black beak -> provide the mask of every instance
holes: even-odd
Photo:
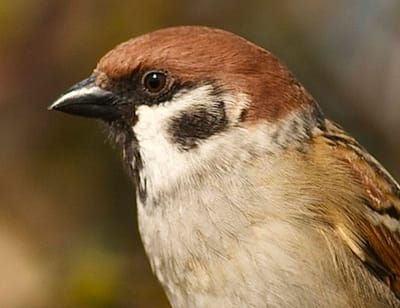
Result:
[[[75,115],[93,118],[99,118],[108,121],[112,121],[122,117],[123,111],[121,108],[121,99],[112,92],[102,89],[95,84],[95,76],[92,76],[80,82],[73,86],[60,96],[53,104],[49,106],[48,110],[56,110]]]

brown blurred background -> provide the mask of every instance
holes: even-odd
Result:
[[[47,106],[66,88],[89,75],[99,58],[116,44],[134,36],[167,26],[186,24],[198,24],[220,27],[242,35],[275,53],[286,63],[320,103],[328,116],[340,123],[353,134],[399,179],[400,175],[400,144],[398,140],[400,129],[400,2],[395,0],[281,1],[248,0],[243,2],[202,0],[174,1],[151,0],[139,1],[72,0],[68,1],[33,0],[1,0],[0,6],[0,307],[168,307],[160,288],[151,273],[138,235],[133,189],[122,167],[118,153],[105,144],[104,137],[96,122],[47,111]]]

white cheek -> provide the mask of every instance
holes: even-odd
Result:
[[[169,129],[171,123],[171,119],[182,111],[188,109],[192,106],[201,104],[210,99],[211,86],[207,85],[177,95],[172,101],[152,106],[142,105],[137,108],[136,113],[138,120],[133,129],[139,144],[139,149],[143,164],[143,169],[141,172],[141,179],[146,178],[148,194],[156,193],[164,189],[183,178],[195,168],[194,164],[199,160],[197,156],[193,156],[192,153],[180,150],[178,145],[171,140]]]
[[[145,177],[150,187],[146,187],[151,190],[155,187],[161,188],[166,185],[168,181],[171,181],[179,176],[177,172],[187,167],[184,160],[176,145],[169,140],[167,134],[168,121],[172,115],[169,109],[162,106],[153,107],[145,106],[140,106],[137,110],[138,122],[133,129],[138,141],[140,154],[144,165],[141,176],[142,181]],[[152,190],[147,192],[151,194]]]

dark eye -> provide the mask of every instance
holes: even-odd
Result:
[[[148,91],[152,93],[158,93],[160,92],[166,87],[167,83],[167,77],[165,73],[156,71],[152,71],[145,73],[142,80],[143,85],[147,91]]]

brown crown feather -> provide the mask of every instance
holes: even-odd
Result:
[[[294,109],[315,104],[313,99],[296,80],[286,67],[271,53],[236,35],[222,30],[197,26],[183,26],[159,30],[130,40],[119,45],[104,56],[100,61],[96,69],[98,72],[105,73],[108,78],[115,80],[128,77],[134,71],[140,69],[159,69],[167,71],[177,80],[183,83],[187,82],[216,81],[226,88],[237,93],[246,94],[250,99],[250,105],[242,117],[244,121],[252,122],[262,119],[273,121],[282,117]]]

